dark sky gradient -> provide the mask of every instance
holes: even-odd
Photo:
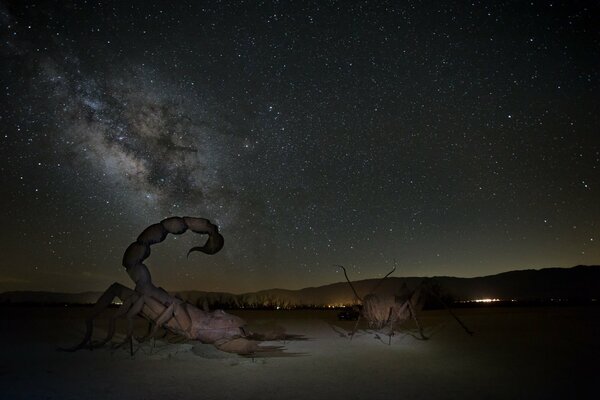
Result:
[[[132,286],[120,263],[123,251],[145,227],[170,215],[207,217],[219,225],[227,243],[219,255],[184,254],[201,239],[190,232],[154,247],[148,263],[156,284],[169,290],[192,289],[239,292],[272,287],[298,288],[343,280],[332,264],[345,264],[354,279],[381,276],[398,260],[398,276],[479,276],[515,269],[600,263],[600,50],[599,7],[597,2],[397,2],[393,1],[201,2],[26,2],[0,2],[1,53],[1,236],[0,291],[19,289],[70,291],[101,290],[116,281]]]

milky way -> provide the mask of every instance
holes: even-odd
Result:
[[[319,2],[241,4],[181,3],[168,8],[159,2],[86,4],[1,3],[0,11],[3,96],[2,119],[3,245],[4,260],[0,269],[0,289],[99,290],[116,280],[128,283],[119,262],[123,249],[146,226],[172,214],[207,217],[219,224],[227,242],[221,255],[186,260],[185,250],[195,238],[182,237],[164,242],[149,261],[156,282],[169,289],[248,290],[276,286],[293,288],[341,280],[333,264],[345,264],[355,277],[383,275],[396,258],[404,275],[483,275],[512,269],[597,263],[600,255],[597,232],[600,215],[598,66],[600,46],[597,6],[579,2],[510,4],[460,3],[414,4],[342,2]]]

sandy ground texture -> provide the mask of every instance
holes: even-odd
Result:
[[[83,319],[87,308],[46,308],[3,306],[0,310],[0,398],[8,399],[346,399],[528,399],[597,398],[597,382],[600,370],[600,307],[522,308],[481,308],[456,310],[458,314],[476,334],[469,337],[445,311],[425,311],[420,316],[429,340],[418,340],[410,334],[412,327],[392,338],[392,344],[387,346],[387,338],[362,330],[350,341],[345,334],[354,323],[338,321],[334,311],[268,311],[238,312],[256,332],[283,328],[287,333],[303,335],[306,340],[265,343],[272,345],[285,345],[287,357],[246,358],[217,351],[212,346],[169,338],[139,345],[131,358],[129,348],[84,350],[73,353],[59,352],[56,347],[76,344],[83,336]],[[105,331],[105,319],[98,323],[98,339]],[[145,324],[140,321],[136,329],[143,333]]]

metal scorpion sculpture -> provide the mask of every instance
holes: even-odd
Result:
[[[243,319],[220,310],[212,312],[200,309],[171,295],[163,289],[154,285],[149,271],[143,261],[151,255],[150,246],[163,241],[169,233],[176,235],[182,234],[188,230],[200,234],[208,234],[208,239],[204,245],[195,247],[189,250],[188,254],[198,251],[211,255],[220,251],[224,244],[224,237],[218,232],[218,227],[206,219],[191,217],[170,217],[147,227],[125,251],[122,263],[128,274],[135,283],[135,288],[131,289],[121,284],[114,282],[99,298],[86,321],[86,332],[82,342],[71,348],[62,350],[73,351],[85,348],[98,348],[111,341],[115,332],[116,319],[125,316],[128,324],[126,339],[119,345],[129,342],[133,353],[133,318],[139,315],[150,321],[152,327],[147,336],[139,340],[144,340],[155,335],[158,328],[162,327],[168,331],[187,338],[211,344],[222,351],[241,354],[251,354],[264,348],[258,346],[259,341],[250,339],[250,334],[243,328],[246,324]],[[116,296],[123,302],[110,319],[107,336],[99,342],[92,341],[93,325],[94,319],[113,302]]]

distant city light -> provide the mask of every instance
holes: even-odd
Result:
[[[458,301],[458,303],[485,303],[504,302],[514,302],[518,301],[514,299],[509,299],[489,298],[483,298],[481,299],[474,299]]]
[[[488,303],[501,301],[500,299],[494,298],[486,298],[482,299],[475,299],[474,302],[479,303],[483,302],[484,303]]]

